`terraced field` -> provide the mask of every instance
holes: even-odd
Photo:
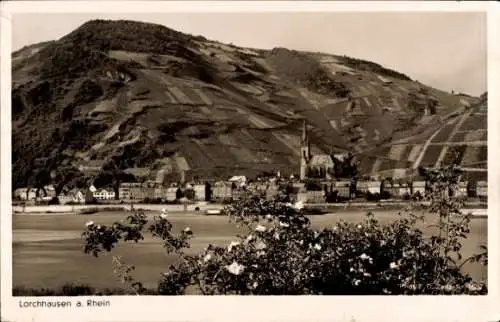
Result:
[[[431,167],[456,162],[466,169],[466,177],[475,178],[487,178],[487,97],[485,93],[473,106],[467,108],[466,112],[448,119],[435,129],[430,129],[425,133],[412,137],[406,145],[396,144],[389,144],[383,147],[371,150],[370,154],[377,155],[379,159],[387,158],[404,162],[395,167],[400,168],[406,161],[408,166],[403,167],[409,175],[415,174],[413,170],[419,166]],[[374,175],[390,166],[384,164],[382,168],[369,165],[365,162],[362,166],[366,172]],[[475,172],[484,172],[481,175]]]
[[[48,160],[48,171],[59,169],[64,164],[82,165],[91,160],[99,160],[105,164],[117,159],[121,169],[152,167],[159,160],[171,160],[171,166],[157,167],[153,171],[179,172],[176,157],[184,160],[188,178],[194,174],[219,172],[226,177],[237,172],[249,175],[260,169],[297,173],[299,168],[298,148],[302,119],[307,119],[313,153],[356,152],[363,164],[362,173],[372,174],[418,163],[431,165],[439,160],[438,144],[464,141],[485,142],[486,132],[476,131],[485,128],[486,106],[473,113],[456,128],[459,116],[452,117],[453,123],[443,126],[450,115],[461,115],[462,111],[477,102],[477,98],[446,93],[413,81],[409,77],[373,63],[337,55],[302,52],[281,48],[266,51],[232,46],[180,33],[159,25],[117,21],[91,21],[59,40],[24,49],[13,54],[13,169],[15,186],[24,186],[37,175],[30,165],[38,159]],[[463,152],[468,164],[478,161],[474,153]],[[426,145],[428,138],[441,127],[439,133]],[[424,147],[421,152],[411,151],[416,145]],[[436,115],[425,115],[432,106]],[[396,140],[405,145],[390,147]]]

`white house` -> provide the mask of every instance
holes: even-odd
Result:
[[[63,193],[59,194],[58,199],[60,204],[66,204],[71,202],[74,203],[80,204],[84,204],[86,200],[85,195],[81,190],[74,188],[67,192],[68,193]]]
[[[193,187],[195,198],[195,200],[200,201],[204,201],[205,199],[205,184],[194,184]]]
[[[113,189],[108,189],[100,188],[102,189],[98,189],[94,192],[92,192],[94,198],[98,200],[111,200],[115,199],[115,193]]]

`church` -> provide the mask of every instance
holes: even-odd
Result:
[[[304,119],[303,124],[301,143],[301,148],[300,154],[301,158],[300,163],[300,180],[305,180],[311,177],[311,172],[316,173],[315,177],[321,177],[328,180],[332,179],[330,172],[333,168],[334,164],[333,160],[331,156],[327,154],[322,154],[312,155],[311,152],[307,129],[307,124]]]

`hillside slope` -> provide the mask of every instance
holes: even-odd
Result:
[[[159,25],[127,21],[94,20],[87,23],[59,40],[27,47],[13,54],[13,99],[12,103],[13,145],[13,186],[19,187],[52,180],[60,181],[69,176],[95,177],[104,169],[117,169],[129,172],[139,178],[176,178],[182,169],[189,177],[225,176],[235,173],[253,175],[266,171],[280,170],[284,174],[298,173],[301,120],[305,118],[309,125],[313,153],[333,153],[354,150],[362,160],[374,155],[386,157],[381,149],[389,143],[410,138],[442,124],[447,115],[462,115],[464,107],[477,102],[477,98],[446,93],[423,85],[402,74],[363,60],[318,53],[301,52],[280,48],[268,51],[237,47],[181,33]]]
[[[384,177],[405,177],[415,174],[418,167],[434,167],[454,163],[459,165],[465,172],[467,178],[474,180],[487,180],[487,151],[488,147],[487,136],[487,94],[485,93],[472,105],[454,113],[433,124],[427,126],[420,131],[414,129],[404,138],[365,152],[371,156],[364,159],[362,163],[363,172]]]

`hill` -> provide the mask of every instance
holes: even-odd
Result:
[[[304,118],[308,121],[313,154],[354,151],[362,161],[372,157],[396,160],[386,149],[393,142],[424,138],[432,128],[444,127],[444,122],[462,117],[466,107],[476,103],[478,98],[447,93],[421,84],[405,75],[374,63],[349,57],[318,53],[302,52],[281,48],[263,50],[239,47],[181,33],[160,25],[130,21],[92,20],[58,40],[26,47],[13,54],[12,122],[13,138],[13,186],[38,185],[50,181],[76,184],[114,173],[126,176],[122,180],[154,178],[160,180],[178,177],[183,170],[189,178],[237,174],[256,175],[264,171],[279,171],[286,175],[298,172],[301,123]],[[362,167],[366,173],[379,172],[376,168]],[[405,166],[411,167],[411,160],[402,158]],[[389,165],[394,168],[401,167],[402,163]]]

